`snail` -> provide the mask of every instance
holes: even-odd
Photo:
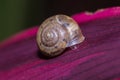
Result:
[[[76,22],[70,17],[65,15],[57,15],[53,16],[45,20],[40,26],[37,33],[37,43],[41,52],[44,53],[42,54],[49,57],[53,57],[59,55],[68,47],[70,47],[80,43],[84,41],[85,38],[82,33],[80,28]]]

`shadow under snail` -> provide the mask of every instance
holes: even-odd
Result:
[[[57,15],[53,16],[45,20],[40,26],[37,33],[37,43],[40,49],[40,50],[43,54],[44,55],[49,57],[53,57],[58,55],[62,53],[67,47],[75,46],[75,45],[80,43],[84,41],[85,38],[84,37],[79,26],[78,25],[73,19],[68,16],[64,15]]]

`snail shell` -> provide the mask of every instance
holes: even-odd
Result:
[[[37,37],[37,43],[40,49],[44,55],[52,57],[56,56],[60,54],[64,51],[66,47],[69,47],[80,43],[84,41],[84,36],[83,36],[79,27],[77,23],[71,18],[65,15],[56,15],[54,16],[53,16],[45,20],[40,26],[38,30]]]

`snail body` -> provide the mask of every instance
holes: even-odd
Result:
[[[54,16],[53,16],[45,20],[40,26],[38,30],[37,37],[37,43],[42,53],[47,56],[53,57],[58,55],[62,53],[65,49],[66,48],[80,43],[83,42],[84,38],[84,36],[83,36],[79,27],[75,21],[71,18],[65,15],[56,15]]]

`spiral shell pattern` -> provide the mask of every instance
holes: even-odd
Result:
[[[69,47],[80,43],[83,42],[84,38],[84,36],[83,36],[81,31],[77,23],[71,18],[65,15],[57,15],[53,16],[45,20],[40,26],[38,30],[37,37],[37,43],[40,49],[44,55],[52,57],[56,56],[60,54],[64,51],[66,47]]]
[[[60,54],[67,46],[67,44],[69,40],[69,34],[66,29],[66,28],[62,26],[62,25],[57,22],[57,18],[54,16],[50,18],[49,18],[45,21],[43,22],[38,31],[37,40],[40,50],[45,54],[43,55],[51,56],[55,56]]]

